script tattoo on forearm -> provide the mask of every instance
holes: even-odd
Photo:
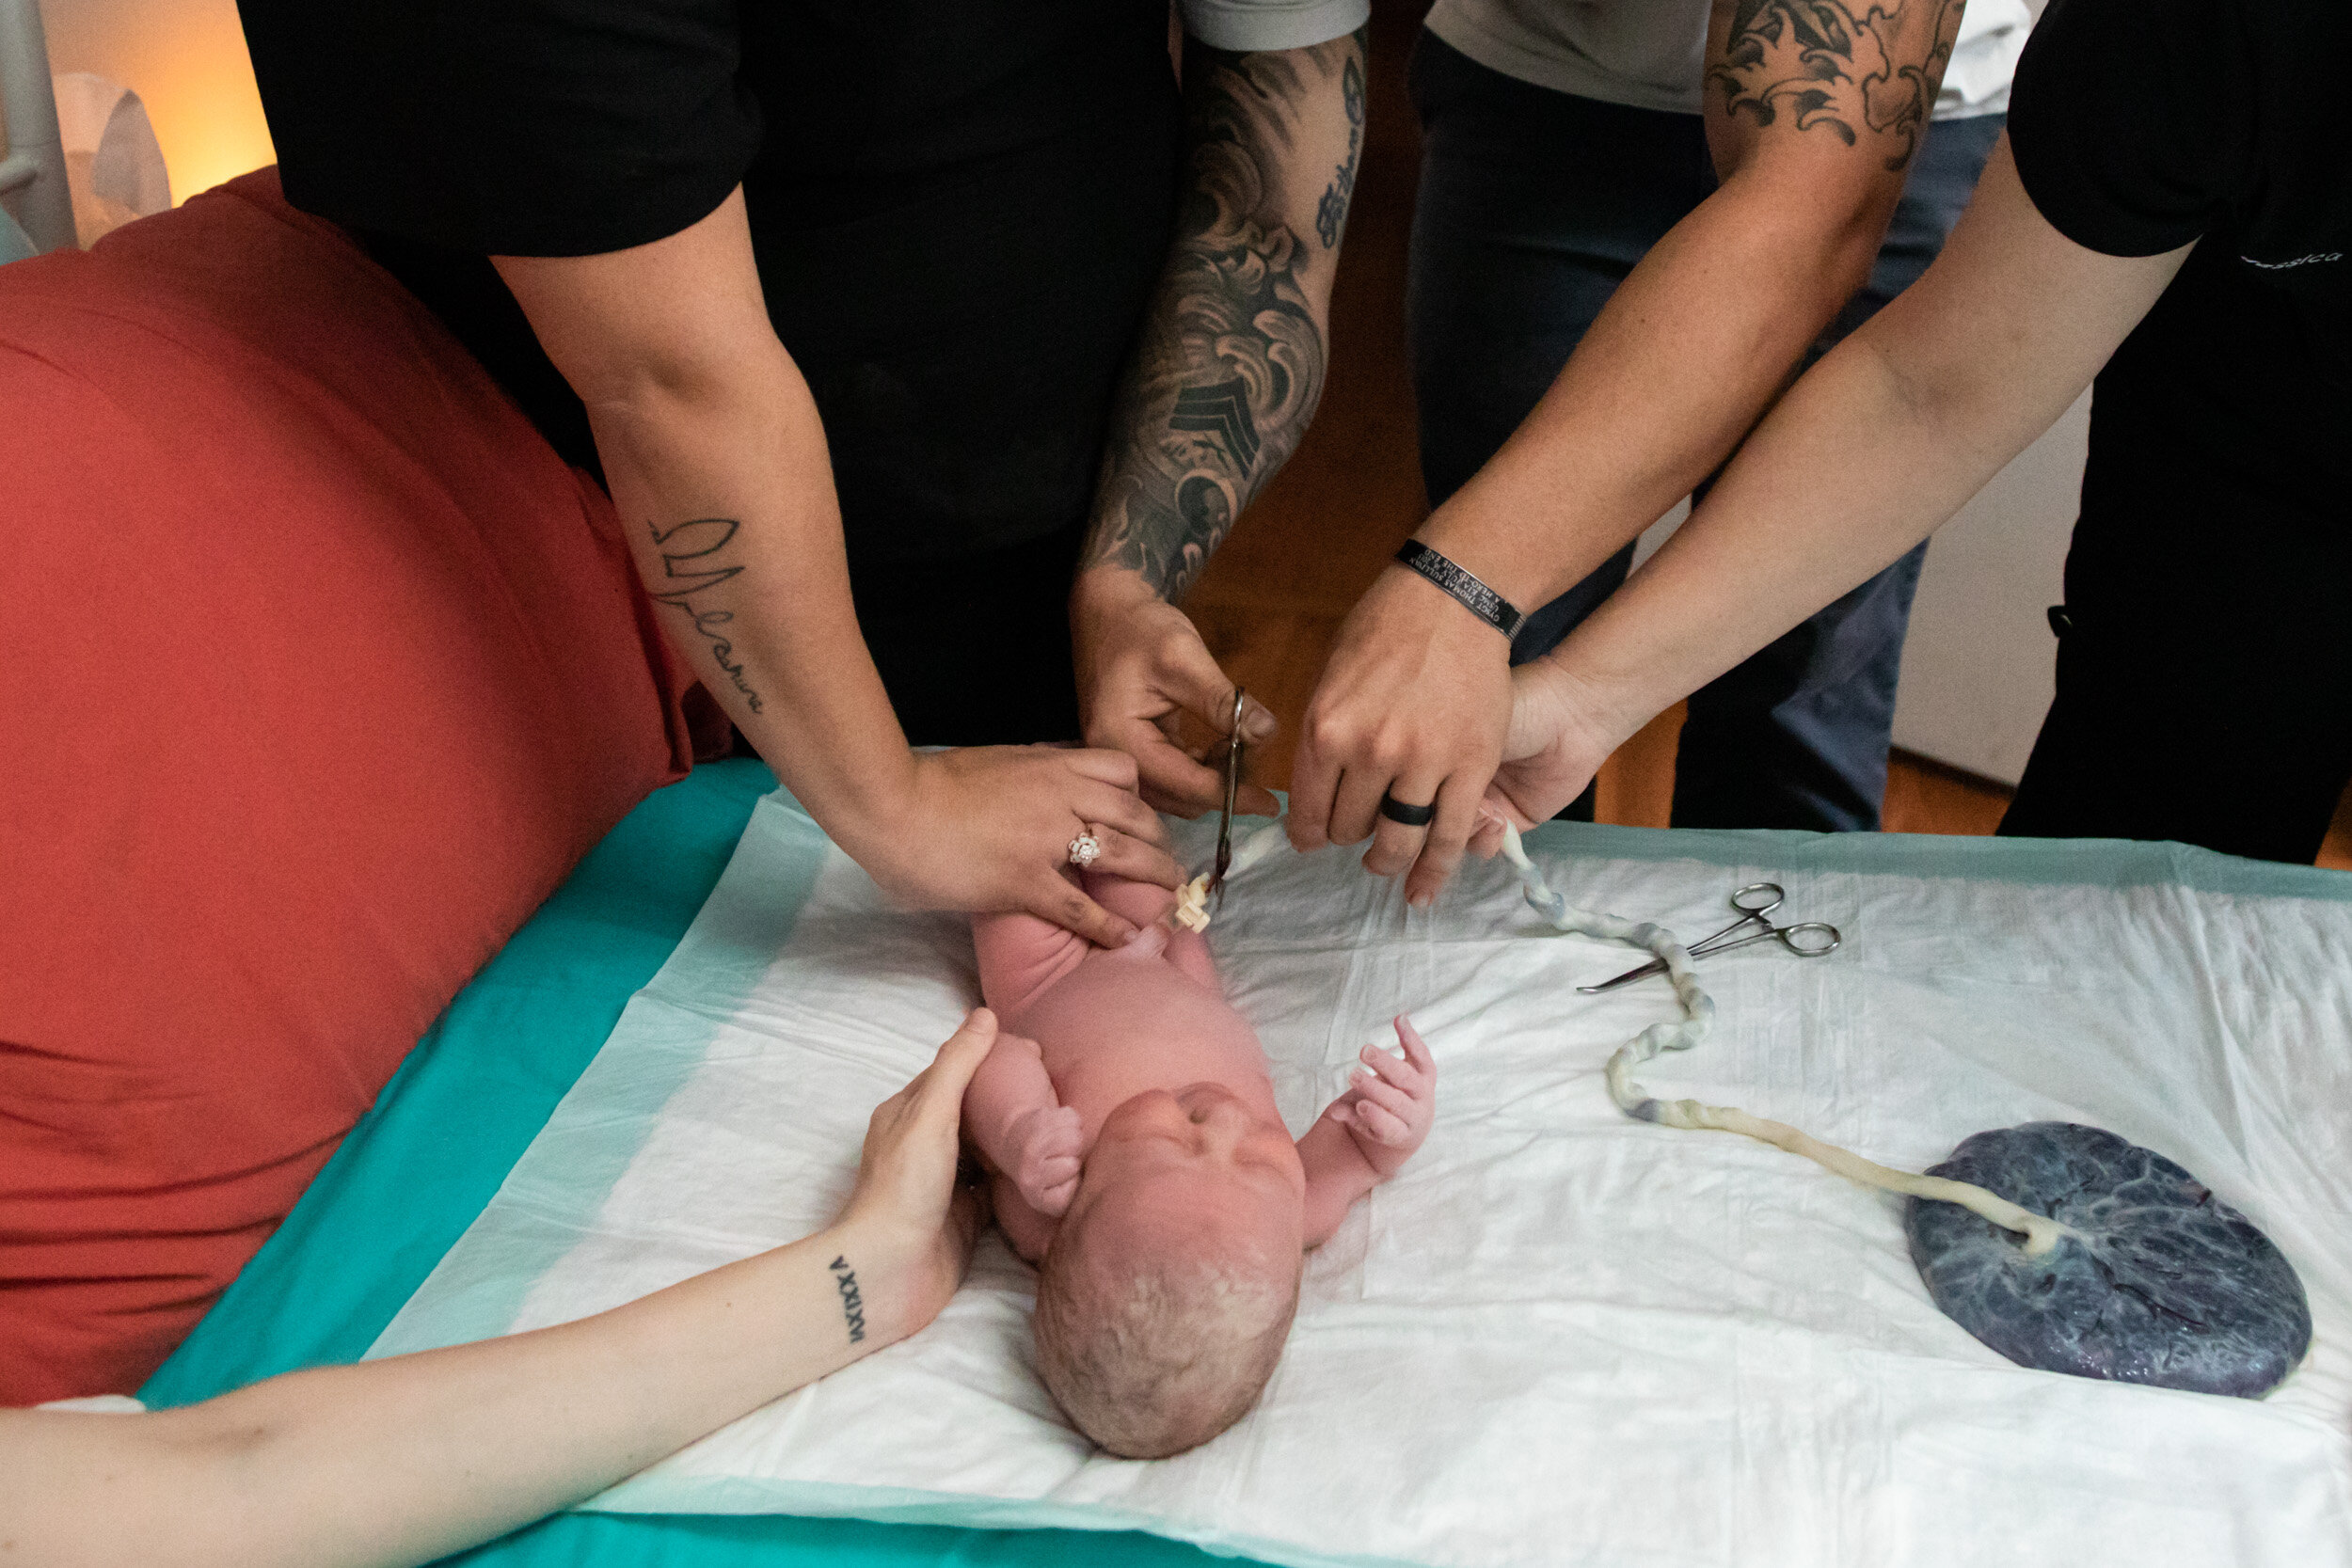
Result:
[[[861,1344],[866,1334],[861,1295],[853,1270],[848,1265],[845,1256],[837,1256],[828,1267],[835,1275],[835,1283],[844,1309],[850,1344]]]
[[[693,597],[739,575],[741,566],[718,564],[719,554],[733,539],[740,525],[736,518],[707,517],[682,522],[666,531],[648,521],[647,530],[664,566],[664,578],[649,592],[653,601],[675,608],[688,617],[695,631],[708,641],[713,657],[755,715],[763,711],[763,699],[748,682],[744,665],[736,659],[728,628],[734,618],[732,610],[696,606]]]
[[[1787,113],[1799,132],[1825,128],[1851,148],[1867,131],[1875,145],[1888,147],[1884,167],[1900,172],[1916,151],[1954,44],[1963,12],[1962,0],[1904,0],[1867,5],[1858,14],[1840,0],[1737,0],[1724,55],[1708,71],[1708,81],[1722,90],[1726,114],[1750,113],[1758,126],[1771,126]]]
[[[1340,245],[1360,155],[1365,107],[1364,33],[1313,48],[1233,55],[1193,44],[1185,61],[1191,148],[1179,232],[1114,413],[1084,565],[1119,565],[1137,572],[1171,602],[1184,595],[1255,491],[1281,467],[1303,435],[1324,389],[1327,346],[1300,278],[1319,251],[1286,220],[1325,167],[1333,171],[1316,207],[1315,236],[1326,252]],[[1302,168],[1310,115],[1342,108],[1351,125],[1345,162]]]

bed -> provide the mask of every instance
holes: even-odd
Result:
[[[717,879],[771,776],[756,763],[709,764],[642,804],[448,1009],[279,1231],[183,1347],[142,1391],[151,1404],[183,1403],[294,1367],[361,1356],[480,1214],[596,1052],[632,993],[660,970]],[[1168,1563],[1209,1559],[1196,1548],[1140,1533],[952,1528],[778,1514],[589,1513],[558,1516],[458,1559],[514,1568],[537,1563],[725,1565],[782,1561],[872,1564],[995,1562]],[[2352,904],[2352,878],[2319,870],[2240,862],[2169,846],[1755,833],[1683,834],[1560,825],[1535,836],[1539,846],[1634,858],[1671,857],[1712,867],[1802,860],[1849,870],[2025,885],[2176,886],[2231,897],[2287,895],[2330,909]],[[2283,1563],[2273,1543],[2213,1560]],[[2352,1547],[2334,1540],[2296,1560],[2317,1560]]]

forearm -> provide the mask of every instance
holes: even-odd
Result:
[[[910,786],[914,763],[857,625],[824,436],[813,401],[784,349],[771,339],[750,346],[710,379],[675,381],[650,377],[615,397],[590,403],[590,418],[622,523],[668,637],[793,793],[854,859],[866,859],[864,835]]]
[[[1189,150],[1178,236],[1154,293],[1112,419],[1076,602],[1116,604],[1136,595],[1180,599],[1250,499],[1297,447],[1323,392],[1327,357],[1328,298],[1365,130],[1364,43],[1361,33],[1314,47],[1234,55],[1192,44],[1185,61]]]
[[[1432,515],[1418,536],[1470,568],[1522,610],[1547,602],[1595,570],[1713,472],[1776,396],[1822,328],[1867,275],[1885,214],[1873,203],[1826,218],[1814,207],[1791,212],[1783,194],[1734,177],[1656,245],[1615,292],[1542,401],[1495,457]]]
[[[1383,1180],[1363,1154],[1349,1131],[1326,1112],[1296,1145],[1307,1178],[1301,1229],[1309,1249],[1327,1242],[1355,1205]]]
[[[1857,337],[1825,358],[1768,418],[1686,525],[1547,659],[1545,675],[1574,690],[1579,711],[1600,720],[1613,744],[1899,556],[1957,510],[2007,459],[1990,409],[1921,405],[1875,343]]]
[[[1016,1035],[1000,1034],[989,1055],[977,1071],[964,1096],[962,1127],[966,1138],[984,1159],[991,1170],[1010,1176],[1018,1171],[1022,1150],[1021,1123],[1058,1108],[1059,1100],[1036,1043]]]
[[[51,1513],[83,1538],[42,1544],[34,1556],[51,1563],[146,1561],[260,1567],[418,1563],[489,1538],[590,1496],[740,1416],[877,1348],[840,1281],[858,1268],[859,1242],[831,1230],[573,1324],[390,1360],[289,1374],[184,1410],[106,1419],[39,1449],[56,1472],[51,1485],[80,1492],[75,1508]],[[73,1445],[100,1445],[75,1462]]]

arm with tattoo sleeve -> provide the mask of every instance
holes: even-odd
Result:
[[[1492,460],[1425,522],[1418,535],[1524,610],[1539,606],[1590,574],[1721,464],[1782,389],[1806,349],[1867,275],[1922,135],[1961,22],[1962,0],[1715,0],[1704,87],[1705,127],[1722,183],[1661,240],[1621,283],[1541,402]],[[1292,832],[1302,848],[1375,838],[1364,863],[1383,876],[1413,868],[1408,895],[1425,903],[1456,865],[1501,754],[1510,706],[1506,642],[1418,575],[1391,566],[1350,614],[1309,710],[1294,778]],[[1438,810],[1427,831],[1375,818],[1382,792]]]
[[[1180,710],[1224,730],[1232,689],[1176,606],[1248,503],[1298,445],[1324,388],[1328,298],[1363,141],[1366,105],[1364,37],[1361,33],[1312,47],[1234,55],[1190,43],[1185,61],[1189,155],[1177,234],[1116,408],[1072,614],[1088,742],[1125,750],[1139,760],[1145,798],[1163,808],[1196,814],[1219,799],[1219,779],[1170,738]],[[1272,733],[1272,715],[1254,706],[1244,726],[1252,740]],[[1271,800],[1252,791],[1257,808],[1271,812]]]

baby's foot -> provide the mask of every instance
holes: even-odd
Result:
[[[1065,1212],[1075,1191],[1081,1167],[1081,1121],[1075,1108],[1060,1106],[1029,1110],[1015,1118],[1009,1130],[1019,1151],[1011,1175],[1024,1199],[1040,1214],[1056,1219]]]

